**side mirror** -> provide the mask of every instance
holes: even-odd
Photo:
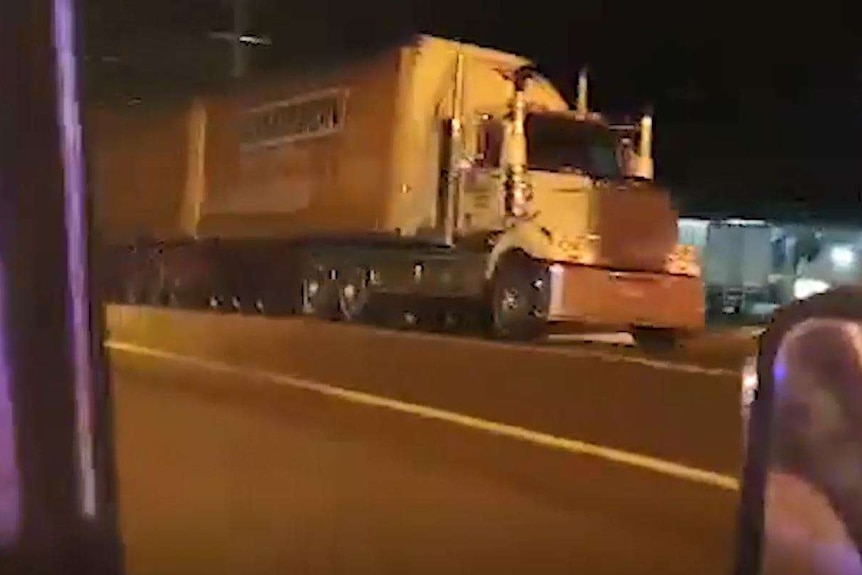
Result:
[[[742,403],[747,427],[744,466],[741,489],[736,575],[809,574],[862,575],[862,287],[847,286],[795,302],[778,311],[760,339],[756,364],[744,374]]]

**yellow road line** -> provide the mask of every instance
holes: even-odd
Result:
[[[123,342],[110,341],[105,345],[113,350],[184,364],[210,371],[253,378],[270,382],[277,385],[308,391],[353,403],[380,408],[429,419],[437,420],[464,427],[533,444],[539,446],[597,458],[653,472],[670,477],[732,491],[738,490],[738,480],[733,477],[648,456],[576,440],[556,436],[512,425],[490,421],[454,412],[347,389],[275,372],[253,368],[235,366],[219,361],[188,356]]]

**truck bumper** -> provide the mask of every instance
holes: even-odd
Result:
[[[624,329],[637,327],[662,328],[696,332],[705,328],[705,305],[702,279],[695,277],[647,272],[623,272],[585,266],[555,263],[549,267],[550,285],[547,319],[553,323],[570,323]]]

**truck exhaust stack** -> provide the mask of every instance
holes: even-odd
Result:
[[[587,68],[583,67],[579,73],[577,89],[577,95],[576,112],[579,117],[585,118],[588,114],[589,110],[588,103],[588,81]]]
[[[524,217],[528,213],[529,193],[529,183],[527,179],[527,146],[525,130],[525,125],[527,112],[526,89],[527,83],[535,73],[535,69],[527,66],[517,69],[512,79],[514,91],[510,104],[509,135],[505,142],[504,158],[506,167],[505,202],[507,215],[516,218]]]
[[[647,111],[643,116],[641,120],[639,150],[639,155],[644,158],[652,158],[652,115],[651,111]]]
[[[451,132],[451,143],[448,175],[446,203],[446,212],[444,220],[444,237],[447,245],[453,245],[454,241],[461,200],[461,163],[464,156],[463,135],[464,71],[464,56],[460,48],[456,56],[453,92],[453,106],[450,126]]]
[[[648,109],[641,118],[640,125],[640,131],[638,151],[635,168],[635,175],[647,180],[654,180],[654,163],[652,155],[652,143],[653,121],[652,111]]]

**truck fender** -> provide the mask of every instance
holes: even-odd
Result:
[[[520,224],[505,231],[498,239],[494,245],[487,260],[485,272],[485,281],[490,282],[494,276],[499,262],[503,260],[503,256],[511,252],[520,252],[537,259],[544,259],[543,253],[547,251],[549,240],[536,226]]]

